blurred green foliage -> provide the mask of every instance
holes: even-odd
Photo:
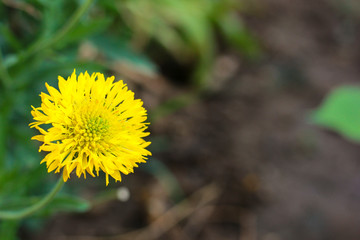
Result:
[[[44,155],[37,151],[39,143],[29,140],[36,132],[27,125],[32,121],[30,113],[30,105],[40,106],[39,92],[45,91],[44,82],[56,87],[57,75],[68,76],[75,67],[78,71],[101,72],[109,72],[113,62],[125,61],[141,71],[157,72],[159,68],[148,53],[148,49],[154,46],[162,46],[162,51],[166,52],[183,64],[193,63],[195,69],[192,75],[193,89],[205,89],[207,80],[211,71],[217,49],[216,37],[221,36],[247,59],[257,59],[261,54],[257,43],[242,23],[239,16],[240,7],[237,0],[184,0],[180,1],[166,0],[125,0],[121,1],[105,0],[100,1],[84,0],[33,0],[19,1],[1,1],[0,6],[0,209],[14,209],[26,206],[32,203],[51,189],[54,176],[46,174],[46,167],[38,164]],[[90,206],[85,200],[63,194],[57,197],[54,202],[37,215],[46,216],[57,211],[86,211]],[[19,225],[17,221],[0,221],[0,239],[16,239],[15,234]],[[171,108],[175,104],[166,104]],[[87,56],[82,56],[84,50]],[[92,49],[96,54],[91,54]]]
[[[132,31],[133,43],[136,47],[141,48],[151,40],[157,41],[177,59],[181,62],[192,61],[196,58],[196,64],[193,79],[196,87],[205,88],[214,59],[217,47],[215,39],[217,28],[222,36],[230,43],[247,57],[254,59],[260,57],[260,50],[255,40],[243,25],[238,16],[238,11],[240,7],[239,1],[235,0],[184,0],[180,1],[166,0],[156,0],[152,1],[142,0],[127,0],[118,3],[115,7]]]
[[[320,108],[313,113],[311,117],[312,121],[317,124],[324,127],[335,131],[339,133],[345,137],[356,142],[360,142],[360,87],[350,86],[344,86],[336,89],[329,94]]]

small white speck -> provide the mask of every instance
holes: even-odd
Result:
[[[126,187],[119,187],[117,190],[116,195],[118,200],[124,202],[128,201],[130,197],[130,192],[128,188]]]

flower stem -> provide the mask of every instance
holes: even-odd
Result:
[[[31,206],[20,210],[14,211],[8,210],[10,211],[0,211],[0,219],[19,219],[24,218],[36,212],[47,205],[56,195],[62,187],[64,183],[64,182],[61,176],[58,181],[52,190],[38,202]]]

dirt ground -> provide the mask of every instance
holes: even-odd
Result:
[[[47,239],[167,239],[239,240],[326,239],[360,239],[360,145],[349,141],[336,134],[313,125],[309,121],[309,113],[320,105],[322,100],[332,88],[345,84],[355,84],[359,82],[360,43],[360,4],[356,1],[317,0],[313,1],[292,0],[258,0],[247,2],[244,20],[261,44],[265,57],[258,63],[247,63],[231,51],[220,53],[214,70],[215,88],[213,93],[175,113],[158,121],[151,126],[152,135],[166,142],[166,147],[154,153],[154,157],[170,169],[188,198],[186,202],[175,203],[164,189],[164,185],[144,170],[127,177],[122,184],[129,189],[131,196],[128,202],[112,201],[98,206],[84,214],[63,214],[55,217],[46,224],[44,229],[30,238],[38,240]],[[153,222],[160,216],[160,220]]]

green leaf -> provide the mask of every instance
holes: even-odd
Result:
[[[234,14],[227,14],[217,19],[217,23],[220,29],[223,33],[228,42],[233,46],[240,52],[246,56],[247,58],[257,60],[261,55],[261,51],[258,42],[251,34],[238,17]]]
[[[51,37],[51,36],[59,27],[65,18],[66,17],[63,10],[59,10],[64,8],[64,6],[65,2],[61,0],[54,0],[52,1],[42,1],[45,7],[44,10],[43,15],[43,19],[42,23],[43,25],[42,27],[43,29],[41,38],[46,38]]]
[[[84,212],[90,209],[90,204],[87,200],[77,197],[69,195],[59,195],[42,211],[46,214],[51,214],[58,211],[77,212]]]
[[[319,125],[330,129],[335,131],[339,133],[345,137],[360,142],[360,87],[350,86],[344,86],[336,89],[327,97],[321,107],[312,114],[311,119],[314,123]]]
[[[18,239],[16,233],[17,233],[20,222],[15,220],[10,220],[8,221],[4,221],[0,222],[0,239],[9,240],[14,240]]]
[[[9,27],[4,24],[0,23],[0,34],[3,36],[6,41],[14,50],[18,51],[22,49],[22,45],[21,43],[13,33],[10,29]]]
[[[125,61],[135,66],[143,71],[151,72],[157,72],[156,66],[148,57],[141,53],[134,51],[131,47],[127,39],[123,38],[117,38],[111,35],[101,35],[95,37],[90,40],[100,51],[104,53],[105,57],[106,55],[110,60]]]
[[[70,31],[58,45],[61,48],[72,42],[75,42],[86,39],[91,36],[97,33],[104,31],[112,21],[112,17],[107,17],[98,20],[94,20],[83,22],[81,22]]]
[[[7,131],[8,127],[8,122],[9,122],[6,115],[2,112],[0,112],[0,123],[1,121],[0,128],[0,172],[4,169],[5,165],[6,146]]]
[[[77,197],[69,195],[60,195],[56,197],[44,208],[35,213],[36,216],[48,216],[53,214],[57,212],[84,212],[90,209],[90,204],[87,200]],[[9,198],[4,201],[0,202],[1,210],[11,210],[15,211],[23,209],[33,205],[39,202],[44,196],[29,197],[23,196],[24,197]]]
[[[18,203],[17,199],[29,194],[35,190],[39,190],[36,192],[41,192],[44,187],[44,178],[47,174],[46,171],[45,166],[38,165],[30,169],[25,170],[20,168],[21,160],[13,165],[5,172],[0,175],[0,209],[8,208],[6,206],[10,207],[11,206],[6,204],[10,204],[16,207]],[[39,184],[42,184],[42,188],[38,189]],[[24,204],[27,205],[26,201],[20,204]]]

